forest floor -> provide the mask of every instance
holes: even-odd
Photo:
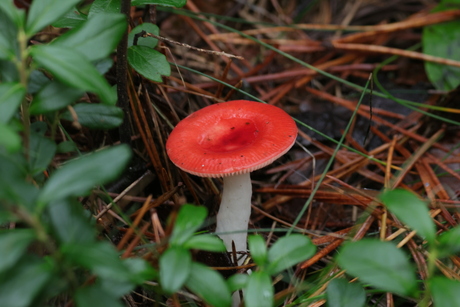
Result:
[[[428,201],[431,214],[440,232],[457,225],[459,220],[460,168],[460,133],[458,121],[460,90],[445,91],[433,86],[426,72],[425,61],[444,63],[443,59],[426,56],[421,48],[424,27],[458,18],[458,11],[431,13],[437,1],[380,1],[376,0],[330,1],[304,1],[262,0],[240,1],[189,0],[183,9],[156,8],[131,10],[132,22],[154,22],[160,29],[160,48],[171,63],[171,75],[161,83],[150,82],[135,75],[129,84],[133,88],[131,100],[138,103],[131,111],[133,146],[138,162],[135,168],[111,189],[112,197],[117,197],[124,188],[129,186],[131,196],[121,200],[118,205],[132,211],[133,200],[141,204],[150,196],[152,220],[141,222],[150,241],[159,240],[171,230],[165,226],[167,218],[180,204],[191,203],[206,205],[212,217],[219,203],[221,180],[195,177],[179,171],[168,159],[165,150],[165,142],[173,126],[189,114],[213,103],[238,99],[259,100],[282,108],[300,122],[297,143],[286,155],[271,165],[253,173],[253,208],[249,227],[259,232],[272,243],[285,233],[279,229],[294,229],[307,234],[319,248],[312,258],[298,266],[295,274],[302,279],[319,273],[332,261],[338,247],[348,239],[358,240],[369,237],[401,242],[400,247],[410,253],[420,276],[426,276],[426,258],[421,240],[411,235],[400,221],[382,209],[378,196],[382,190],[399,187],[410,190]],[[379,293],[370,300],[374,306],[415,306],[413,301]],[[224,267],[229,265],[226,261],[206,254],[201,260],[212,267]],[[451,257],[451,266],[442,272],[447,276],[458,276],[460,258]],[[85,131],[86,144],[97,144],[106,136]],[[121,236],[113,228],[117,215],[113,212],[103,224],[115,235]],[[324,288],[319,287],[308,294],[309,298],[318,296]],[[279,294],[289,286],[280,282],[275,287]],[[310,306],[322,306],[325,300],[318,299]],[[116,141],[116,135],[111,134],[112,141]]]

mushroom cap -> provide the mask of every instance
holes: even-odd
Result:
[[[171,133],[166,144],[167,153],[171,161],[178,167],[186,172],[203,177],[222,177],[250,172],[268,165],[288,151],[295,142],[297,134],[297,127],[293,119],[283,110],[272,105],[252,101],[236,100],[211,105],[193,113],[178,123]]]

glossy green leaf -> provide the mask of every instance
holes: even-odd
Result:
[[[10,83],[4,83],[0,84],[0,123],[7,123],[18,111],[19,107],[25,96],[26,91],[23,85],[19,83],[12,82]]]
[[[460,61],[460,53],[457,51],[460,47],[460,31],[457,30],[460,28],[460,21],[456,20],[427,26],[425,26],[423,30],[422,41],[423,52],[426,54],[448,59]],[[443,65],[425,61],[425,70],[430,81],[437,89],[449,91],[457,87],[460,83],[460,68],[449,65]],[[443,0],[436,8],[433,12],[438,12],[454,8],[452,0]]]
[[[436,227],[430,216],[428,207],[426,202],[422,200],[412,192],[401,189],[397,189],[385,192],[379,197],[384,204],[390,211],[396,215],[396,217],[411,228],[417,231],[418,234],[429,242],[433,244],[436,233]]]
[[[23,307],[34,306],[33,301],[47,285],[52,276],[52,268],[48,262],[34,257],[24,257],[22,260],[9,270],[0,274],[0,306],[17,307]]]
[[[102,101],[106,104],[115,104],[117,99],[115,92],[104,78],[87,59],[87,58],[78,52],[65,47],[50,45],[38,45],[31,48],[31,54],[40,67],[44,68],[53,74],[56,79],[69,86],[86,91],[92,92],[98,94]]]
[[[79,26],[84,23],[87,19],[87,16],[83,14],[75,7],[74,8],[70,10],[63,16],[52,24],[54,27],[61,28],[73,28]]]
[[[344,279],[334,279],[329,282],[326,292],[327,302],[327,307],[364,307],[366,302],[366,295],[365,291],[362,286],[358,283],[350,283]]]
[[[90,10],[88,14],[88,18],[92,18],[97,15],[101,13],[119,13],[121,9],[121,1],[119,0],[95,0],[92,4]]]
[[[89,212],[85,212],[82,207],[81,204],[71,199],[64,199],[62,200],[51,203],[47,208],[48,215],[54,236],[59,242],[71,244],[90,243],[95,241],[95,228],[90,224],[91,218]]]
[[[249,275],[245,274],[234,274],[227,279],[227,283],[229,288],[231,292],[245,288],[247,284],[249,277]]]
[[[69,31],[52,42],[52,45],[56,46],[65,47],[79,52],[83,55],[90,61],[95,61],[107,57],[113,52],[126,29],[127,24],[125,16],[119,13],[100,13],[94,18],[90,18],[80,26]]]
[[[18,52],[17,35],[17,28],[13,21],[10,18],[4,11],[0,10],[0,59],[4,59],[13,60]]]
[[[263,237],[259,235],[252,235],[248,236],[248,241],[249,249],[251,257],[256,264],[260,267],[263,267],[268,261],[268,256],[267,249],[265,241]]]
[[[417,282],[414,269],[410,263],[406,254],[392,243],[369,239],[364,239],[359,241],[345,244],[340,250],[336,259],[339,265],[351,275],[359,278],[362,282],[367,283],[378,289],[406,296],[414,296],[417,290]]]
[[[170,76],[170,66],[166,59],[164,55],[157,51],[153,49],[143,46],[132,46],[128,48],[127,56],[129,64],[138,72],[146,78],[158,82],[162,82],[162,75],[166,76]]]
[[[34,175],[45,170],[53,158],[56,151],[56,144],[48,138],[33,132],[30,136],[29,153],[29,166],[30,174]]]
[[[105,289],[101,283],[97,282],[97,283],[84,286],[84,287],[77,289],[74,296],[75,302],[77,307],[102,306],[118,307],[122,307],[126,305],[121,303],[120,296],[116,296]]]
[[[53,173],[41,191],[39,199],[41,207],[54,200],[59,200],[69,196],[77,196],[86,194],[92,188],[97,185],[103,184],[115,179],[124,169],[128,163],[131,157],[131,152],[129,147],[125,145],[122,145],[113,147],[75,159]]]
[[[98,104],[80,103],[74,106],[74,110],[77,115],[79,123],[84,126],[93,129],[112,129],[118,127],[123,121],[124,114],[122,109],[116,106]],[[61,114],[61,118],[66,120],[73,121],[73,117],[69,111],[67,111]]]
[[[188,278],[191,271],[192,261],[190,252],[186,249],[182,247],[178,246],[172,246],[165,251],[161,256],[159,262],[159,268],[160,280],[162,288],[167,294],[172,294],[176,292],[181,289]]]
[[[439,246],[437,248],[438,254],[439,252],[439,257],[443,257],[453,255],[459,253],[460,253],[460,226],[451,229],[450,230],[443,233],[438,237]]]
[[[144,23],[142,24],[137,26],[133,29],[131,31],[129,34],[128,39],[128,47],[134,46],[133,45],[135,35],[143,31],[159,36],[159,30],[158,26],[151,23]],[[137,41],[137,45],[140,46],[145,46],[151,48],[152,48],[156,47],[158,41],[156,38],[150,37],[139,37]]]
[[[197,206],[186,204],[181,207],[176,218],[173,231],[170,238],[170,245],[181,245],[188,241],[199,228],[203,223],[207,215],[207,209],[202,206]]]
[[[215,235],[205,234],[193,236],[184,243],[183,247],[187,249],[194,249],[213,252],[225,252],[226,248],[222,240]]]
[[[270,274],[274,275],[298,263],[308,259],[313,256],[316,250],[316,246],[312,243],[310,239],[305,236],[298,234],[294,234],[280,238],[270,248],[268,252],[268,259],[269,263],[267,269]]]
[[[30,36],[41,30],[46,26],[61,18],[63,16],[77,4],[81,1],[79,0],[68,0],[64,1],[60,0],[37,0],[33,1],[30,7],[27,20],[26,30],[26,34]]]
[[[270,276],[267,272],[263,271],[254,272],[249,276],[244,297],[245,307],[270,307],[274,305],[274,291],[271,280]]]
[[[21,258],[21,257],[28,247],[36,237],[34,231],[30,229],[12,229],[8,230],[0,230],[0,273],[7,269],[13,267]]]
[[[460,306],[460,282],[458,281],[449,279],[443,276],[436,276],[429,279],[428,284],[431,291],[434,304],[433,306],[437,306],[441,307],[446,306]]]
[[[78,243],[74,242],[61,245],[61,251],[64,257],[73,263],[89,269],[93,273],[97,275],[101,278],[105,278],[120,281],[127,281],[131,280],[131,272],[120,258],[113,245],[105,241],[103,242],[98,242]]]
[[[31,105],[29,110],[32,115],[42,114],[56,111],[61,109],[73,103],[78,99],[83,96],[84,92],[80,89],[74,88],[57,81],[51,81],[42,88],[34,98]]]
[[[16,152],[20,150],[21,148],[22,141],[20,137],[17,132],[7,125],[1,122],[0,123],[0,148],[3,147],[9,152]]]
[[[179,8],[182,7],[186,4],[186,0],[132,0],[131,5],[134,6],[144,5],[148,4],[164,6],[170,6]]]
[[[204,300],[211,306],[228,307],[231,305],[231,294],[229,289],[223,278],[219,273],[200,263],[192,262],[191,271],[188,279],[186,282],[186,287],[188,288]]]

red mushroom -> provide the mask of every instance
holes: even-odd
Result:
[[[246,251],[246,245],[248,224],[251,211],[251,198],[252,190],[250,178],[250,172],[261,168],[269,164],[287,152],[294,144],[297,134],[297,127],[292,118],[280,108],[270,105],[252,101],[239,100],[214,104],[204,108],[183,119],[173,130],[166,144],[167,153],[172,162],[181,169],[194,175],[205,177],[223,177],[223,190],[222,201],[217,216],[217,223],[216,230],[224,242],[228,251],[232,251],[232,240],[235,245],[236,251]]]

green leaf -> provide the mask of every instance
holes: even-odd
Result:
[[[460,27],[460,21],[456,20],[423,27],[422,44],[423,52],[426,54],[448,59],[460,61],[460,56],[457,51],[460,47],[460,33],[458,30]],[[455,89],[460,83],[460,68],[448,65],[443,65],[425,61],[425,69],[428,77],[431,82],[437,89],[449,91]],[[441,1],[441,4],[436,7],[434,11],[438,12],[453,8],[452,1]]]
[[[74,106],[74,110],[77,115],[79,123],[84,126],[93,129],[112,129],[118,127],[123,121],[124,114],[122,109],[116,106],[98,104],[80,103]],[[72,114],[68,111],[61,114],[61,118],[66,120],[73,121]]]
[[[131,157],[131,152],[129,147],[125,145],[122,145],[113,147],[75,159],[53,173],[41,191],[39,198],[40,206],[44,206],[54,200],[59,200],[69,196],[77,196],[86,194],[92,188],[96,185],[103,184],[115,179],[124,169],[128,163]]]
[[[19,151],[21,148],[22,141],[19,135],[9,126],[1,122],[0,123],[0,148],[3,147],[9,152],[11,153]]]
[[[118,281],[128,281],[132,279],[131,273],[129,269],[119,257],[118,253],[110,243],[105,241],[103,242],[97,242],[79,243],[73,242],[61,245],[61,251],[64,257],[74,263],[91,270],[95,274],[102,278],[110,279]]]
[[[32,123],[31,123],[30,127],[31,133],[33,133],[37,134],[44,137],[48,129],[48,126],[46,122],[42,121],[36,121]]]
[[[137,284],[141,284],[145,281],[150,279],[158,279],[159,274],[148,262],[141,258],[136,258],[128,258],[123,261],[128,268],[131,273],[131,281]]]
[[[57,153],[66,153],[76,151],[77,147],[77,146],[75,143],[75,142],[68,140],[70,141],[65,141],[58,144],[57,147]]]
[[[433,307],[434,306],[440,306],[438,307],[447,306],[460,306],[460,282],[455,280],[451,280],[443,276],[436,276],[428,279],[428,284],[431,291],[434,303]]]
[[[159,262],[159,268],[160,280],[162,288],[167,294],[172,294],[180,290],[188,278],[191,271],[192,260],[190,252],[184,248],[179,246],[172,246],[165,251],[161,256]]]
[[[4,59],[13,60],[18,52],[17,28],[13,21],[9,17],[6,13],[0,10],[0,59]]]
[[[20,82],[19,74],[17,68],[17,67],[14,62],[7,60],[1,60],[0,58],[0,79],[4,82],[16,82],[16,83]]]
[[[113,60],[110,58],[105,58],[94,62],[93,64],[94,64],[99,73],[103,75],[108,72],[113,65]]]
[[[88,16],[88,18],[92,18],[96,15],[102,13],[119,13],[121,9],[121,1],[119,0],[96,0],[92,3]]]
[[[134,46],[133,45],[135,35],[143,31],[159,36],[159,27],[151,23],[144,23],[140,25],[139,25],[132,30],[129,34],[128,39],[128,47]],[[138,46],[145,46],[151,48],[157,47],[156,46],[158,41],[156,38],[150,37],[139,37],[137,43]]]
[[[265,241],[263,237],[259,235],[250,235],[248,238],[248,243],[251,256],[254,261],[259,267],[263,267],[268,261],[268,257],[267,248],[265,244]]]
[[[49,219],[55,236],[59,242],[71,244],[90,243],[95,241],[95,230],[90,222],[91,218],[90,214],[86,214],[81,205],[81,204],[71,199],[65,199],[51,203],[47,208]]]
[[[359,278],[362,282],[367,283],[378,289],[394,293],[405,296],[414,296],[417,290],[417,282],[414,270],[404,252],[396,247],[393,243],[380,241],[371,239],[363,239],[359,241],[347,243],[341,248],[336,260],[340,266],[350,274]]]
[[[268,252],[268,259],[269,263],[267,270],[272,276],[292,266],[313,256],[316,250],[316,246],[312,243],[310,239],[300,234],[293,234],[282,238],[281,238],[272,245]]]
[[[29,245],[36,238],[34,231],[30,229],[12,229],[8,230],[0,230],[0,273],[4,272],[3,271],[12,267],[19,261]]]
[[[18,205],[31,212],[35,211],[38,188],[27,179],[27,166],[28,164],[23,154],[9,153],[4,150],[0,150],[0,195],[1,203],[0,208],[9,208],[13,207],[17,212]],[[0,130],[0,140],[6,136]]]
[[[398,219],[413,229],[416,230],[419,235],[424,238],[430,243],[434,243],[436,232],[436,227],[430,216],[428,207],[426,202],[420,199],[413,193],[409,191],[401,189],[394,189],[396,190],[387,191],[380,195],[380,199],[389,210],[395,214]]]
[[[187,249],[194,249],[213,252],[225,252],[226,248],[222,240],[215,235],[205,234],[193,236],[184,243],[183,247]]]
[[[97,283],[77,289],[74,296],[75,302],[77,307],[102,306],[121,307],[126,306],[120,302],[119,297],[111,293],[104,288],[98,281]]]
[[[326,291],[327,303],[327,307],[364,307],[366,300],[366,294],[362,286],[358,283],[350,283],[344,279],[334,279],[330,281]]]
[[[39,92],[34,98],[31,105],[29,110],[31,115],[35,115],[47,113],[57,111],[73,103],[78,99],[83,96],[84,92],[82,90],[74,88],[57,81],[51,81],[39,91]]]
[[[75,7],[69,11],[63,16],[52,24],[54,27],[61,28],[73,28],[79,26],[87,20],[87,16],[82,13]]]
[[[49,263],[34,257],[24,257],[22,260],[9,270],[0,274],[0,306],[17,307],[24,307],[33,306],[33,301],[47,285],[52,276],[52,268]]]
[[[458,227],[453,228],[448,231],[441,234],[438,238],[439,245],[437,248],[438,254],[439,252],[439,257],[444,257],[460,253],[460,226],[456,226]]]
[[[69,31],[51,43],[55,46],[66,47],[79,52],[83,55],[90,61],[98,60],[109,56],[114,50],[126,29],[127,24],[125,16],[119,13],[100,13],[94,18],[90,18],[80,26]]]
[[[191,271],[188,279],[186,282],[186,287],[188,288],[204,300],[211,306],[228,307],[231,305],[231,294],[229,289],[223,278],[219,273],[200,263],[192,262]]]
[[[274,305],[274,291],[271,280],[270,276],[267,272],[263,271],[258,271],[253,273],[249,276],[244,297],[245,307],[270,307]]]
[[[48,138],[35,133],[30,134],[29,155],[29,164],[30,174],[34,176],[36,174],[46,170],[49,164],[53,158],[56,151],[56,144]]]
[[[36,45],[31,48],[31,53],[34,59],[41,67],[46,69],[54,75],[56,79],[65,84],[74,88],[92,92],[98,94],[102,101],[106,104],[112,105],[116,103],[116,94],[105,79],[99,73],[91,63],[81,53],[65,47],[50,45]]]
[[[131,5],[134,6],[144,5],[148,4],[164,6],[170,6],[179,8],[182,7],[186,4],[186,0],[132,0]]]
[[[4,12],[14,23],[17,28],[22,28],[24,23],[25,11],[17,8],[15,6],[13,1],[0,1],[0,10]]]
[[[68,0],[64,1],[60,0],[40,0],[36,1],[33,1],[30,7],[27,20],[26,31],[26,35],[31,36],[46,26],[61,18],[63,16],[77,4],[81,1],[79,0]]]
[[[105,292],[112,296],[118,297],[126,295],[134,289],[136,285],[140,285],[147,280],[151,280],[153,279],[158,280],[158,274],[144,259],[140,258],[136,258],[132,257],[123,260],[124,267],[127,267],[130,272],[130,280],[118,280],[103,278],[99,278],[100,283]]]
[[[170,238],[170,245],[182,245],[192,237],[194,233],[203,223],[207,215],[207,209],[202,206],[196,206],[185,204],[180,209],[176,218],[173,231]]]
[[[27,87],[27,92],[30,94],[35,94],[39,92],[41,90],[48,84],[52,82],[45,74],[42,70],[34,69],[30,72]]]
[[[170,76],[170,66],[166,59],[164,55],[157,51],[147,47],[143,46],[130,46],[127,53],[129,63],[135,70],[146,78],[158,82],[162,82],[161,75]]]
[[[231,292],[245,288],[247,284],[249,277],[249,275],[245,274],[234,274],[227,279],[227,283],[229,287]]]
[[[26,94],[26,90],[22,84],[14,82],[9,82],[11,83],[6,83],[0,84],[0,123],[7,123],[18,111],[20,105]]]

